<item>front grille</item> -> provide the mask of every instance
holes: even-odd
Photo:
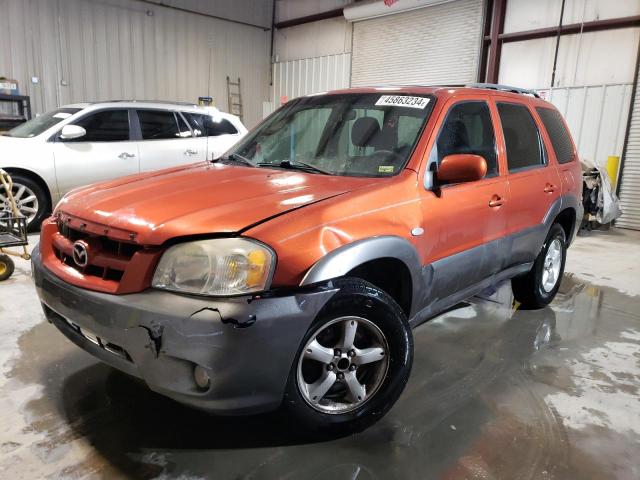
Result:
[[[55,217],[44,221],[41,230],[40,252],[44,266],[61,280],[80,288],[106,293],[120,295],[140,292],[150,287],[154,270],[163,252],[163,248],[158,246],[148,246],[138,242],[137,233],[122,229],[85,220],[63,213],[57,213]]]
[[[62,221],[57,221],[59,237],[54,242],[53,248],[55,256],[63,263],[79,271],[85,275],[118,282],[122,279],[127,266],[136,252],[143,250],[140,245],[112,239],[108,237],[82,231],[70,227]],[[73,250],[74,244],[81,240],[86,247],[89,262],[84,266],[80,266],[73,256]]]

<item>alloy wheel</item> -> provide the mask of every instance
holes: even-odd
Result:
[[[26,217],[27,221],[29,224],[34,220],[38,213],[39,207],[39,203],[35,192],[28,187],[14,182],[12,191],[18,210],[22,216]],[[5,190],[0,188],[0,212],[11,215],[13,214],[10,202]]]
[[[559,280],[562,262],[562,244],[560,239],[556,238],[550,243],[545,256],[542,274],[542,287],[545,292],[551,292]]]
[[[373,397],[384,381],[389,365],[389,350],[387,341],[381,329],[368,319],[354,316],[346,316],[337,318],[323,325],[313,333],[304,347],[297,366],[297,383],[302,396],[309,405],[322,413],[339,414],[353,411]]]

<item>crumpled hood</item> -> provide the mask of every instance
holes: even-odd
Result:
[[[194,165],[127,177],[74,190],[59,203],[55,210],[80,219],[135,233],[139,244],[158,245],[173,237],[213,233],[226,233],[239,232],[271,217],[371,184],[374,179],[307,174],[302,172],[219,164],[199,163]]]

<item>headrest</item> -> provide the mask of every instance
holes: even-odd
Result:
[[[505,139],[505,143],[506,143],[508,147],[516,149],[519,148],[519,138],[517,130],[511,127],[505,126],[503,129]]]
[[[375,145],[374,140],[380,133],[380,127],[378,122],[379,121],[372,117],[360,117],[353,123],[351,135],[352,142],[355,146],[362,147],[373,146]]]

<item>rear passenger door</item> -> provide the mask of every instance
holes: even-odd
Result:
[[[241,132],[228,120],[222,117],[207,114],[189,113],[184,113],[194,132],[194,135],[201,138],[201,143],[207,151],[206,158],[210,160],[217,159],[234,145],[242,136]]]
[[[545,107],[536,107],[536,111],[546,131],[552,146],[550,150],[554,152],[556,161],[562,184],[562,195],[572,194],[581,199],[582,181],[581,169],[577,164],[577,153],[567,127],[560,113],[553,108]]]
[[[140,138],[139,142],[140,162],[140,172],[146,172],[191,163],[204,159],[205,152],[194,139],[192,130],[180,113],[166,110],[138,109],[137,114]]]
[[[561,181],[555,165],[550,165],[546,147],[530,106],[523,103],[517,103],[510,99],[502,100],[496,97],[496,104],[501,124],[507,163],[510,200],[507,210],[508,215],[507,228],[509,235],[505,251],[508,255],[510,266],[534,261],[547,233],[543,222],[553,203],[561,194]]]

